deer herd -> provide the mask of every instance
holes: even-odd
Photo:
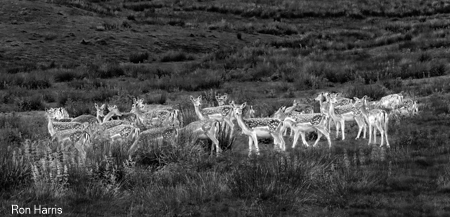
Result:
[[[233,101],[227,104],[228,94],[216,95],[218,106],[202,108],[202,97],[189,96],[198,119],[184,126],[183,115],[175,106],[165,105],[145,104],[142,99],[134,99],[130,112],[121,112],[116,105],[95,105],[96,115],[83,115],[73,118],[69,117],[67,110],[63,108],[51,108],[45,111],[48,123],[48,131],[52,139],[57,141],[64,147],[67,141],[72,141],[76,149],[85,157],[86,153],[85,149],[92,141],[92,136],[99,136],[114,141],[132,141],[128,153],[132,154],[148,140],[170,140],[172,145],[182,131],[194,137],[194,142],[200,139],[210,139],[217,153],[221,152],[218,136],[222,124],[228,125],[232,138],[236,122],[243,135],[248,136],[249,156],[254,151],[259,154],[258,138],[273,138],[275,149],[282,151],[286,150],[284,137],[288,129],[293,137],[292,148],[296,147],[299,137],[301,137],[303,145],[310,146],[306,140],[306,133],[316,132],[318,136],[313,146],[317,146],[322,136],[325,136],[329,147],[333,146],[330,137],[331,125],[336,129],[336,139],[340,136],[341,140],[345,140],[345,128],[346,122],[357,122],[358,132],[355,139],[359,139],[362,133],[365,140],[368,128],[369,133],[368,144],[376,143],[378,131],[381,138],[380,145],[390,147],[388,136],[388,125],[390,117],[396,120],[403,116],[418,115],[418,102],[408,98],[404,99],[403,94],[393,94],[383,97],[378,101],[371,101],[367,96],[351,99],[343,97],[337,93],[321,92],[314,100],[319,103],[320,109],[316,112],[314,106],[294,100],[293,105],[289,107],[280,107],[271,117],[255,117],[255,111],[252,106],[247,106],[247,103],[237,104]]]

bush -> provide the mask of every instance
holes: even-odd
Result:
[[[356,85],[347,89],[346,93],[347,97],[351,98],[356,97],[361,98],[366,95],[374,100],[378,100],[387,95],[388,93],[384,87],[378,84],[374,84],[372,85]]]
[[[146,95],[145,99],[143,100],[149,104],[162,104],[166,103],[167,99],[167,93],[168,92],[164,91],[162,93],[154,95],[148,96],[150,95]]]
[[[276,69],[274,65],[266,63],[260,63],[262,64],[258,64],[255,68],[254,67],[250,73],[251,74],[250,79],[250,80],[255,81],[262,80],[262,79],[271,77],[276,71]]]
[[[394,92],[401,92],[402,89],[403,91],[403,84],[402,80],[397,78],[398,79],[395,79],[385,80],[383,83],[384,86],[389,89],[393,91]]]
[[[30,89],[43,89],[51,87],[51,83],[50,79],[46,76],[40,74],[40,73],[37,72],[32,74],[30,73],[20,73],[11,75],[7,74],[1,74],[0,81],[0,89],[3,89],[10,88],[10,86],[17,86],[21,88]]]
[[[24,81],[23,86],[28,89],[42,89],[51,87],[51,82],[47,77],[43,77],[38,75],[29,75],[31,76],[26,76]]]
[[[7,73],[11,74],[15,74],[21,72],[29,72],[37,69],[37,65],[34,63],[21,63],[22,66],[14,67],[7,69]]]
[[[30,183],[31,181],[31,170],[29,164],[28,156],[25,155],[23,149],[18,149],[9,147],[2,146],[0,153],[0,186],[2,186],[2,191],[9,190],[13,188],[17,188]]]
[[[155,79],[151,81],[147,81],[150,83],[148,85],[151,87],[168,91],[184,90],[189,91],[196,91],[210,89],[216,89],[220,87],[223,82],[221,76],[222,78],[222,71],[204,70],[198,70],[192,73],[182,76],[163,77],[160,79]]]
[[[130,54],[129,59],[130,62],[135,63],[142,63],[146,60],[147,60],[149,56],[148,52],[144,52],[146,53],[134,53]]]
[[[44,110],[45,108],[45,107],[42,101],[42,96],[38,95],[32,95],[32,96],[20,98],[16,103],[16,105],[19,109],[21,111],[27,111]]]
[[[267,25],[265,25],[261,28],[256,31],[259,33],[277,35],[289,35],[296,34],[298,33],[296,28],[295,27],[288,24],[275,22],[277,23],[272,22]]]
[[[80,76],[76,71],[70,70],[61,70],[61,71],[55,74],[54,77],[54,81],[57,82],[69,82],[73,80],[81,78],[80,77]]]
[[[119,64],[116,64],[112,63],[110,64],[106,64],[102,67],[97,70],[95,74],[95,78],[103,78],[101,79],[112,78],[126,75],[124,71]]]
[[[185,53],[181,51],[169,51],[163,54],[160,60],[162,62],[176,62],[189,60],[193,60],[196,59],[192,56]]]

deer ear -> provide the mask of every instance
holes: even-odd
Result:
[[[104,109],[106,105],[104,104],[102,104],[101,108]]]
[[[243,107],[241,108],[245,108],[247,104],[245,101],[241,106]]]
[[[194,99],[194,98],[191,94],[190,96],[190,100],[193,101]]]
[[[235,105],[234,101],[231,101],[230,105],[234,107],[235,107]]]
[[[96,104],[98,103],[94,103],[94,107],[97,108],[98,108],[100,107]]]

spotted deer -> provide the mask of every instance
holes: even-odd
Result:
[[[223,121],[229,126],[232,133],[231,136],[233,136],[234,129],[234,125],[233,120],[234,120],[233,111],[233,106],[231,105],[226,105],[214,107],[209,107],[201,109],[200,108],[202,99],[201,96],[195,98],[192,96],[190,96],[190,100],[191,100],[194,106],[195,112],[200,120],[212,119],[217,120],[222,122]]]
[[[359,128],[359,132],[363,130],[366,132],[366,123],[363,118],[362,118],[360,109],[358,109],[354,104],[344,105],[346,106],[335,107],[334,103],[336,103],[337,99],[335,94],[331,94],[326,96],[327,100],[330,102],[329,105],[329,115],[335,124],[336,130],[336,137],[340,136],[339,135],[339,127],[342,135],[341,139],[344,140],[345,138],[345,122],[348,121],[353,121],[353,119],[357,123]],[[358,139],[360,135],[360,133],[358,133],[356,139]]]
[[[233,114],[236,119],[238,124],[242,131],[242,134],[247,135],[249,139],[249,156],[251,155],[254,145],[256,150],[256,154],[260,155],[259,154],[258,138],[265,138],[272,137],[274,140],[275,148],[277,145],[280,150],[285,151],[285,143],[281,133],[283,121],[277,118],[254,118],[242,119],[242,112],[246,105],[246,103],[239,105],[235,105],[232,100],[231,104],[233,108]]]
[[[140,132],[139,128],[133,125],[129,124],[123,124],[109,128],[102,132],[102,135],[113,141],[119,140],[120,141],[131,141],[137,138]]]
[[[148,129],[147,130],[140,132],[137,138],[134,142],[130,148],[128,152],[130,155],[134,153],[137,149],[147,142],[150,141],[154,140],[161,141],[170,141],[171,144],[174,145],[176,140],[178,136],[178,128],[172,127],[160,127],[156,128]]]
[[[226,105],[228,98],[228,94],[225,94],[221,96],[218,93],[217,95],[216,93],[215,98],[219,106],[221,106]]]
[[[132,106],[131,113],[135,114],[139,122],[147,129],[154,127],[162,127],[175,125],[180,127],[180,123],[176,117],[180,116],[179,115],[179,110],[175,109],[170,111],[168,110],[154,110],[150,112],[146,112],[142,111],[137,103],[134,103]]]
[[[67,130],[80,130],[85,128],[85,126],[88,126],[88,123],[70,122],[58,122],[53,120],[53,117],[51,113],[47,109],[45,113],[47,120],[47,126],[49,134],[53,137],[57,132]]]
[[[317,132],[318,136],[313,146],[314,148],[318,143],[323,134],[325,136],[328,142],[329,148],[331,148],[331,141],[329,132],[327,129],[326,125],[328,117],[327,114],[315,113],[313,114],[307,114],[301,117],[288,117],[283,120],[283,128],[289,127],[294,134],[294,138],[292,148],[294,148],[297,144],[299,136],[301,136],[304,145],[309,146],[309,145],[306,141],[305,137],[305,133],[310,132]]]
[[[371,109],[369,110],[365,107],[367,107],[367,98],[366,96],[362,98],[363,105],[361,107],[361,111],[368,124],[369,130],[369,138],[368,145],[370,145],[372,140],[372,131],[373,133],[374,143],[376,143],[376,130],[380,131],[381,137],[381,142],[380,147],[384,145],[384,140],[386,140],[386,143],[387,147],[391,147],[390,146],[388,138],[388,127],[389,117],[387,111],[386,111],[382,109]]]

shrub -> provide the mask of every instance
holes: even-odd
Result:
[[[191,135],[189,135],[185,132],[181,130],[178,140],[178,144],[175,146],[167,144],[163,145],[157,145],[155,141],[145,141],[141,148],[137,152],[137,157],[136,162],[145,165],[151,165],[157,167],[173,164],[171,163],[186,163],[194,161],[200,157],[205,154],[202,147],[198,144],[192,144],[191,139]]]
[[[149,56],[148,52],[142,53],[143,52],[139,53],[134,53],[130,54],[129,59],[130,62],[135,63],[142,63],[146,60],[147,60]]]
[[[385,80],[383,83],[384,86],[389,89],[393,91],[394,92],[400,92],[403,88],[403,83],[401,79],[398,78],[396,79]]]
[[[103,102],[108,100],[112,97],[117,94],[117,90],[105,88],[99,88],[95,91],[92,91],[83,98],[84,101],[95,102]]]
[[[44,77],[36,75],[26,75],[22,85],[26,88],[29,89],[42,89],[51,87],[51,81],[46,77]]]
[[[356,97],[361,98],[366,95],[374,100],[378,100],[387,95],[388,93],[386,90],[386,88],[378,84],[369,85],[365,85],[359,84],[361,85],[356,85],[347,89],[346,93],[346,97],[347,96],[350,98]]]
[[[294,27],[288,24],[275,22],[273,22],[266,25],[256,31],[259,33],[276,35],[288,35],[297,34],[297,29]]]
[[[302,74],[298,74],[294,79],[294,87],[298,90],[317,89],[321,88],[327,85],[326,81],[323,79],[315,75],[306,74],[300,73]]]
[[[99,74],[99,78],[113,78],[125,75],[125,73],[123,69],[121,68],[119,64],[107,64],[106,69],[100,69]]]
[[[262,79],[267,78],[271,76],[275,73],[276,70],[274,65],[267,63],[260,63],[262,64],[258,64],[255,68],[254,67],[250,73],[251,74],[250,79],[253,81],[257,81]]]
[[[28,159],[31,156],[26,156],[23,149],[2,146],[0,153],[0,186],[2,186],[2,190],[8,190],[22,186],[30,183],[31,179],[31,172]]]
[[[234,143],[235,145],[236,139],[236,135],[231,135],[236,133],[232,132],[230,127],[224,122],[223,121],[220,125],[220,127],[217,138],[219,142],[219,147],[220,147],[222,151],[228,151],[232,150]]]
[[[220,87],[223,82],[221,76],[222,78],[222,71],[204,70],[198,70],[192,73],[182,76],[163,77],[160,79],[156,79],[148,84],[155,88],[162,89],[168,91],[182,90],[191,91],[196,91],[210,89],[216,89]]]
[[[15,74],[21,72],[29,72],[37,69],[37,65],[34,63],[21,63],[21,66],[9,68],[7,69],[7,73],[11,74]]]
[[[20,110],[21,111],[27,111],[40,110],[44,110],[45,107],[42,101],[42,96],[38,95],[34,95],[27,97],[23,97],[17,100],[16,105]]]
[[[81,78],[80,77],[80,76],[76,71],[70,70],[61,70],[61,71],[55,74],[54,77],[54,81],[57,82],[69,82],[75,79]]]
[[[317,76],[325,78],[329,81],[333,83],[344,83],[349,81],[354,80],[354,70],[352,66],[331,63],[317,62],[310,62],[310,63],[306,65],[304,70],[309,73]]]
[[[43,100],[49,103],[55,102],[57,98],[57,97],[54,92],[47,91],[43,93]]]
[[[23,141],[22,132],[19,131],[19,128],[7,128],[5,129],[0,129],[0,133],[1,137],[0,140],[0,144],[14,145],[18,145],[19,143]]]
[[[179,19],[171,19],[166,23],[172,26],[184,26],[185,24],[185,22],[183,20]]]
[[[445,97],[438,95],[440,94],[434,93],[429,99],[428,106],[433,110],[433,114],[437,115],[442,114],[446,114],[450,113],[449,106],[449,100],[446,100]]]
[[[431,65],[429,69],[428,74],[431,77],[437,76],[441,76],[447,74],[448,74],[448,69],[447,64],[441,61],[431,61],[430,64]]]
[[[127,18],[128,20],[135,21],[136,20],[134,15],[128,15]]]
[[[165,53],[163,53],[161,58],[160,61],[163,62],[176,62],[190,60],[196,59],[194,57],[185,53],[181,51],[169,51]]]
[[[419,55],[418,59],[420,62],[424,62],[429,61],[433,58],[432,57],[430,54],[431,53],[423,52]]]
[[[166,103],[167,99],[167,93],[168,92],[164,91],[162,93],[149,96],[150,95],[146,95],[145,99],[143,100],[149,104],[162,104]]]

